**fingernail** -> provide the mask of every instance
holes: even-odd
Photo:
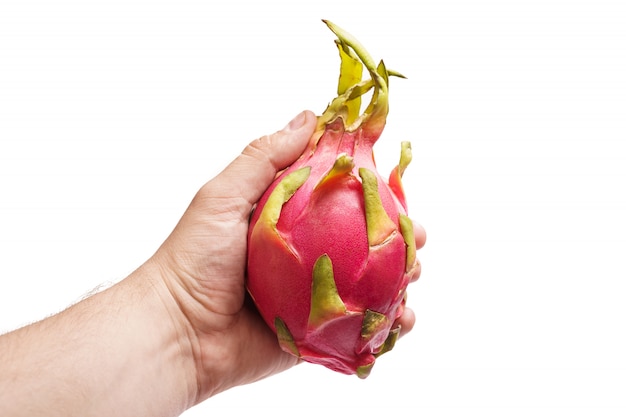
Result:
[[[304,110],[288,123],[288,125],[282,130],[287,131],[293,131],[297,130],[303,126],[306,119],[306,116]]]

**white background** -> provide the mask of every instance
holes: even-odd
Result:
[[[275,377],[223,393],[186,412],[184,416],[255,414],[280,416],[337,415],[380,416],[400,413],[418,416],[624,415],[626,408],[626,3],[620,0],[386,1],[157,1],[51,1],[3,0],[0,4],[0,332],[10,330],[64,308],[101,282],[120,280],[151,255],[173,227],[197,189],[233,159],[251,139],[279,129],[305,107],[320,113],[334,94],[339,62],[332,34],[319,19],[330,19],[360,39],[374,57],[409,77],[391,82],[389,124],[375,150],[379,168],[386,175],[398,159],[400,140],[412,140],[414,159],[405,176],[411,216],[426,227],[429,242],[418,254],[423,264],[422,278],[410,287],[409,304],[418,315],[414,331],[378,362],[370,377],[363,381],[306,364]]]

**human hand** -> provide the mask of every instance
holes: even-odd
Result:
[[[294,162],[303,151],[316,125],[316,116],[308,111],[302,113],[283,130],[254,141],[220,174],[201,188],[171,234],[151,258],[126,278],[109,288],[95,293],[59,313],[0,336],[0,415],[24,416],[39,415],[174,416],[207,398],[231,387],[252,382],[291,367],[298,362],[297,358],[281,350],[276,337],[260,317],[251,303],[246,301],[245,279],[248,222],[252,209],[279,171]],[[405,333],[413,327],[416,318],[407,307],[398,321]],[[425,239],[423,228],[415,226],[416,247],[422,247]],[[421,271],[418,265],[411,279],[416,281]]]
[[[303,151],[316,125],[316,115],[307,111],[297,116],[285,129],[254,141],[221,173],[202,187],[172,233],[149,262],[157,265],[163,278],[162,283],[171,295],[171,314],[181,332],[180,340],[188,340],[195,364],[197,384],[196,403],[228,388],[252,382],[282,371],[296,364],[298,359],[280,349],[275,335],[262,320],[251,303],[246,301],[245,280],[248,223],[250,214],[255,204],[274,179],[279,171],[294,162]],[[405,333],[413,327],[415,320],[413,312],[407,307],[398,321]],[[416,224],[415,231],[416,246],[421,249],[425,241],[425,231]],[[421,271],[419,266],[411,280],[417,280]]]

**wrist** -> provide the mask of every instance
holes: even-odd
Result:
[[[229,355],[217,360],[213,360],[216,353],[231,349],[224,349],[214,340],[215,332],[202,326],[210,320],[205,315],[204,307],[199,300],[192,296],[193,289],[193,280],[185,279],[181,274],[182,268],[179,261],[168,249],[161,248],[142,268],[146,269],[145,279],[150,281],[153,288],[159,299],[178,345],[181,352],[181,359],[185,361],[186,375],[186,384],[189,388],[188,408],[223,390],[216,381],[221,381],[219,369],[207,369],[207,363],[217,367],[226,363]],[[229,375],[224,375],[226,381]],[[229,370],[234,368],[226,366]]]
[[[176,296],[166,271],[156,258],[152,258],[129,276],[126,281],[140,293],[145,293],[147,319],[158,337],[155,341],[160,350],[157,354],[158,359],[155,363],[162,366],[162,374],[171,380],[165,382],[170,385],[170,392],[179,394],[175,396],[180,402],[181,412],[196,404],[199,389],[198,384],[194,351],[195,335],[191,326],[180,306],[180,301]]]

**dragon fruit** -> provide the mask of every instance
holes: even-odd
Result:
[[[388,77],[403,75],[387,69],[381,60],[377,66],[362,45],[351,35],[331,22],[324,21],[335,35],[341,61],[338,94],[318,119],[317,128],[302,156],[278,176],[259,201],[251,217],[248,238],[248,268],[247,289],[263,318],[275,333],[282,349],[308,362],[323,365],[337,372],[367,378],[377,357],[393,348],[400,331],[396,321],[402,314],[406,299],[406,290],[412,271],[417,265],[413,223],[407,216],[407,206],[401,178],[411,159],[410,142],[402,142],[399,164],[394,168],[387,183],[377,172],[372,149],[384,129],[388,110]],[[368,92],[372,94],[368,105],[361,114],[361,97]],[[370,77],[363,80],[364,68]]]

